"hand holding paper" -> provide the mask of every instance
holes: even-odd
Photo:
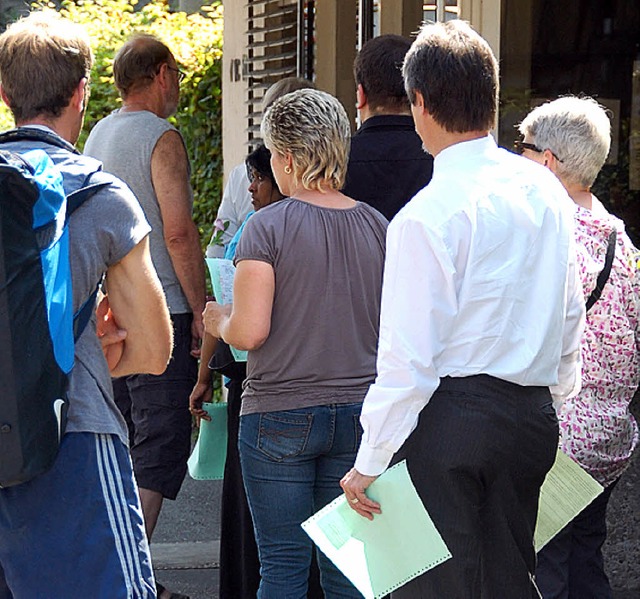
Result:
[[[215,302],[207,302],[203,314],[203,319],[205,332],[216,338],[221,338],[222,336],[220,330],[221,323],[231,314],[231,304],[221,305]]]
[[[377,599],[398,588],[410,580],[450,558],[450,553],[426,511],[411,481],[404,461],[387,470],[368,487],[368,495],[382,506],[382,512],[369,520],[360,516],[350,508],[344,495],[339,497],[302,524],[303,529],[367,599]]]
[[[360,515],[370,520],[373,520],[373,514],[381,514],[380,506],[377,502],[373,501],[366,495],[365,491],[378,477],[364,475],[360,473],[353,467],[342,479],[340,483],[351,508]]]
[[[211,330],[207,329],[206,318],[207,307],[205,310],[205,329],[210,334],[221,339],[219,332],[219,317],[230,314],[231,306],[233,302],[233,288],[235,273],[235,266],[231,260],[216,258],[206,258],[206,263],[209,269],[213,290],[217,301],[211,309],[210,317],[211,319],[210,324]],[[243,362],[247,362],[247,352],[239,350],[232,346],[230,346],[231,353],[236,361]],[[220,312],[224,309],[229,312]]]

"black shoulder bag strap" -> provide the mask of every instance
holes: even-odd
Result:
[[[617,234],[615,228],[611,233],[608,239],[608,243],[604,266],[597,279],[596,285],[586,302],[586,311],[589,311],[593,305],[597,302],[601,295],[605,285],[609,277],[615,253]]]

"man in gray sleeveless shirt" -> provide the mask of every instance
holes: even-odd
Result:
[[[190,449],[191,417],[188,408],[188,399],[197,377],[197,361],[202,333],[202,314],[205,296],[204,263],[197,229],[192,220],[192,193],[189,182],[190,170],[186,149],[181,135],[166,119],[177,110],[179,95],[179,83],[183,77],[170,50],[156,38],[148,35],[136,35],[124,44],[117,54],[114,64],[115,82],[123,101],[123,107],[103,119],[91,130],[84,152],[103,161],[105,169],[126,181],[137,197],[152,228],[150,239],[151,256],[166,295],[174,327],[175,346],[172,360],[163,376],[137,376],[114,380],[116,400],[129,424],[132,457],[140,491],[148,538],[152,535],[164,498],[175,499],[186,473],[186,463]]]

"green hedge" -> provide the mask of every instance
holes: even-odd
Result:
[[[192,165],[192,183],[194,191],[194,218],[199,228],[203,246],[208,240],[221,195],[222,173],[221,118],[222,4],[215,0],[211,5],[203,7],[201,13],[189,15],[183,12],[171,12],[167,2],[155,0],[136,11],[137,0],[81,0],[76,2],[63,2],[59,10],[61,15],[84,26],[90,36],[95,57],[95,62],[91,80],[91,95],[83,129],[78,145],[81,150],[87,135],[96,122],[121,105],[113,80],[113,57],[123,42],[134,32],[143,32],[155,35],[168,45],[174,54],[180,69],[188,75],[181,84],[181,99],[178,111],[171,120],[181,131],[185,139]],[[5,106],[0,113],[0,129],[12,128],[13,122]],[[44,5],[33,4],[34,10]]]

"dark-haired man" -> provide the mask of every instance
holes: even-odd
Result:
[[[15,487],[0,490],[0,580],[0,597],[68,597],[105,599],[155,596],[155,587],[139,501],[127,447],[128,433],[113,399],[110,377],[142,372],[157,374],[163,372],[171,354],[171,325],[162,289],[150,259],[148,245],[149,225],[132,192],[117,178],[101,172],[99,180],[111,182],[75,211],[69,221],[69,247],[74,311],[79,310],[105,272],[111,313],[126,332],[119,349],[106,359],[96,332],[95,315],[75,344],[75,365],[70,373],[68,422],[56,460],[51,470]],[[36,148],[44,150],[60,170],[66,194],[78,189],[101,169],[99,161],[79,154],[73,147],[82,128],[93,59],[88,39],[79,27],[50,11],[36,12],[10,26],[0,37],[0,76],[3,99],[12,112],[22,140],[3,144],[2,149],[22,152]],[[47,133],[47,142],[32,139]]]
[[[369,204],[379,211],[389,220],[431,179],[433,160],[424,150],[411,117],[410,105],[404,86],[401,68],[405,56],[411,45],[410,39],[397,35],[383,35],[365,42],[354,63],[354,75],[356,84],[357,106],[362,124],[352,139],[346,181],[343,191],[346,195]]]
[[[172,53],[162,42],[150,35],[135,35],[119,49],[114,62],[114,79],[123,101],[122,108],[103,119],[92,129],[85,146],[85,153],[101,160],[106,170],[120,177],[131,187],[152,226],[149,250],[167,298],[174,330],[174,353],[166,371],[160,376],[131,376],[114,380],[115,399],[128,424],[134,468],[139,487],[148,538],[151,539],[164,498],[175,499],[185,476],[190,448],[191,426],[189,396],[197,377],[197,358],[203,331],[202,322],[205,294],[204,264],[197,228],[192,219],[192,196],[189,161],[182,135],[166,120],[178,109],[179,85],[183,76]]]
[[[353,509],[369,518],[381,509],[363,491],[394,460],[404,459],[420,497],[454,557],[393,592],[393,598],[489,597],[538,598],[533,578],[535,563],[533,540],[540,487],[555,458],[559,432],[551,396],[560,401],[580,388],[579,349],[584,320],[584,300],[578,283],[572,236],[573,207],[564,189],[544,169],[498,147],[489,133],[495,122],[498,93],[498,64],[488,44],[463,21],[424,26],[406,57],[403,72],[417,131],[434,159],[434,178],[391,222],[388,231],[376,381],[365,398],[362,411],[363,437],[354,468],[343,478],[343,487]]]

